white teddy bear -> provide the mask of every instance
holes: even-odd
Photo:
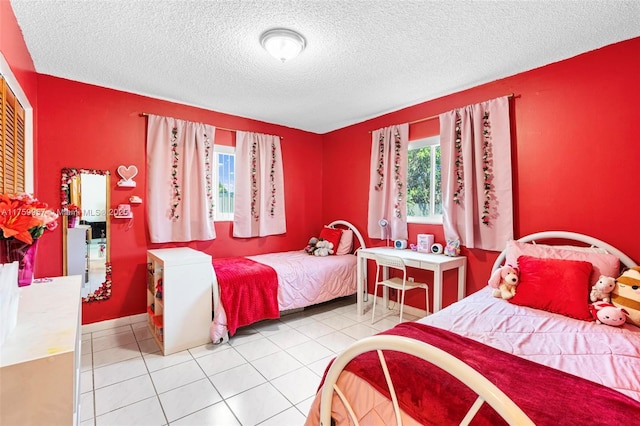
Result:
[[[610,294],[616,286],[616,281],[614,278],[601,275],[597,282],[593,286],[590,293],[590,298],[591,302],[595,302],[601,300],[605,302],[610,302]]]
[[[326,240],[319,240],[316,244],[316,248],[313,254],[316,256],[326,256],[334,253],[333,247],[333,243],[330,242]]]

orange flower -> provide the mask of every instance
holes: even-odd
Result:
[[[48,208],[47,204],[39,201],[28,194],[0,194],[0,229],[2,232],[1,238],[6,239],[13,238],[32,245],[34,238],[40,238],[45,229],[53,228],[49,224],[57,219],[57,214]]]

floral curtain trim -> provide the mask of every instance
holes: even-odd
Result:
[[[106,264],[106,276],[105,280],[100,287],[96,289],[93,293],[82,299],[83,302],[86,303],[96,301],[106,300],[111,297],[112,277],[112,266],[110,262]]]
[[[375,187],[376,191],[381,191],[383,187],[384,183],[384,156],[385,152],[384,147],[384,137],[381,131],[379,138],[378,145],[378,165],[377,170],[378,178],[378,182]]]
[[[394,181],[397,189],[396,198],[394,205],[394,213],[397,218],[401,218],[402,215],[400,207],[404,196],[403,190],[404,186],[400,173],[401,169],[401,137],[398,129],[395,129],[393,146],[394,152],[394,162],[393,166],[394,174]],[[381,133],[379,137],[378,146],[378,154],[377,169],[378,181],[375,187],[375,191],[381,191],[384,186],[385,177],[384,173],[385,157],[384,135]]]
[[[394,135],[394,178],[397,190],[396,202],[394,203],[395,215],[398,219],[402,217],[400,206],[401,206],[404,194],[403,192],[404,184],[400,176],[401,160],[401,137],[399,132],[396,127]]]
[[[171,182],[172,188],[170,203],[170,220],[175,221],[179,220],[179,215],[176,213],[181,200],[180,187],[178,183],[178,166],[179,154],[177,148],[178,145],[177,140],[177,127],[173,127],[172,132],[171,144],[172,160],[172,168],[171,172],[172,184]]]
[[[258,194],[258,190],[257,149],[257,141],[253,141],[251,148],[251,214],[255,221],[259,220],[258,206],[258,202],[257,198]],[[276,198],[276,186],[275,182],[276,164],[276,157],[277,149],[276,144],[272,142],[271,145],[271,157],[269,177],[270,187],[270,205],[269,216],[273,218],[275,214]]]
[[[456,188],[453,195],[453,201],[459,205],[461,200],[462,193],[464,188],[463,161],[462,151],[461,134],[461,118],[460,114],[456,112],[455,137],[455,164]]]
[[[492,159],[491,126],[489,112],[485,111],[483,115],[482,166],[483,172],[483,192],[484,196],[483,207],[481,218],[482,223],[486,225],[490,225],[490,215],[492,199],[492,187],[493,174]],[[464,188],[464,180],[462,146],[461,139],[461,116],[456,112],[455,137],[455,168],[456,184],[453,196],[453,200],[456,204],[460,204]]]
[[[483,164],[483,176],[484,174],[483,189],[485,198],[483,206],[483,213],[481,217],[482,223],[489,226],[489,220],[491,207],[492,195],[491,197],[493,174],[492,160],[491,125],[489,118],[489,112],[485,111],[483,115],[483,139],[482,146],[483,154],[482,158]]]
[[[257,195],[258,191],[257,176],[257,142],[253,141],[251,148],[251,214],[255,221],[259,220],[259,215],[257,207]]]
[[[275,173],[276,157],[276,145],[272,141],[271,148],[271,154],[270,179],[271,194],[270,207],[270,216],[273,217],[275,213],[276,197]]]
[[[208,216],[210,220],[214,220],[215,204],[213,194],[212,169],[211,163],[212,149],[212,145],[209,137],[205,133],[204,135],[205,139],[204,143],[205,149],[205,170],[206,190],[206,194],[209,205],[208,212]]]

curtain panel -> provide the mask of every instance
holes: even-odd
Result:
[[[372,132],[368,213],[368,233],[370,238],[387,239],[408,239],[408,233],[406,211],[406,199],[408,152],[408,124],[406,123],[377,130]],[[386,219],[389,224],[384,230],[379,224],[380,219]]]
[[[507,241],[513,238],[513,211],[510,126],[508,97],[507,96],[447,112],[440,115],[440,129],[444,232],[446,239],[459,239],[461,244],[469,248],[476,248],[499,251],[503,249]]]
[[[246,132],[236,131],[236,173],[233,236],[244,238],[282,234],[286,232],[283,167],[280,140],[278,136]]]
[[[157,243],[215,239],[214,215],[214,203],[212,181],[213,147],[216,127],[201,123],[196,123],[149,114],[148,118],[147,139],[147,210],[151,243]]]

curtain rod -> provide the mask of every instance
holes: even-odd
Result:
[[[439,115],[434,115],[424,118],[423,118],[408,122],[409,125],[416,124],[422,122],[431,120],[439,118]],[[509,98],[513,98],[515,96],[512,92],[511,94],[505,95],[505,96]],[[372,133],[372,131],[369,131],[369,133]]]
[[[216,126],[213,126],[217,129],[226,131],[233,132],[239,131],[240,130],[228,128]],[[149,115],[149,113],[143,112],[139,114],[142,117],[148,117]],[[285,138],[281,136],[277,136],[281,139],[283,139]]]

